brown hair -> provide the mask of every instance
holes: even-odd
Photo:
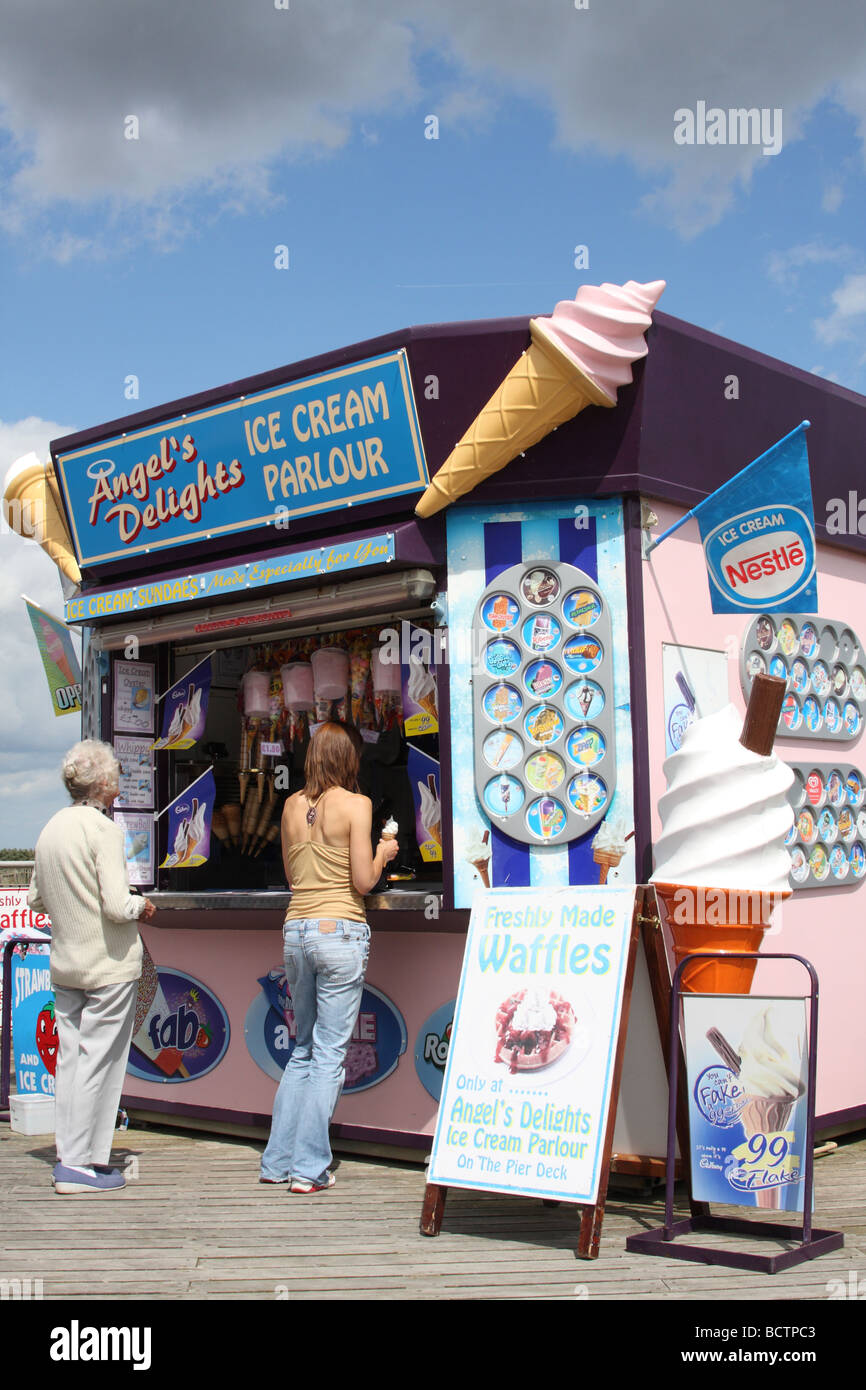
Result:
[[[310,742],[305,761],[305,782],[304,793],[308,799],[317,800],[329,787],[338,786],[353,792],[358,792],[358,774],[363,740],[355,727],[338,721],[329,721],[318,729]]]

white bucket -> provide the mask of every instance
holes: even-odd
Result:
[[[55,1133],[55,1099],[49,1096],[22,1094],[12,1094],[10,1098],[10,1128],[16,1132],[28,1135],[46,1135]]]

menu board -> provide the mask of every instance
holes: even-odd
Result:
[[[151,739],[132,736],[116,735],[113,741],[114,750],[120,764],[119,791],[114,803],[117,808],[140,809],[152,809],[154,805],[154,771]]]
[[[790,883],[793,889],[838,887],[862,881],[866,875],[866,781],[862,772],[848,763],[834,764],[790,764],[796,778],[788,796],[794,810],[795,822],[785,841],[791,857]]]
[[[150,663],[115,661],[114,666],[114,697],[113,724],[114,732],[152,734],[154,729],[154,665]]]
[[[430,1183],[544,1197],[585,1205],[597,1201],[610,1108],[616,1104],[615,1081],[617,1047],[626,1009],[627,985],[634,962],[632,925],[634,887],[539,890],[527,889],[478,890],[473,902],[457,1002],[454,1013],[429,1172]]]
[[[504,571],[484,592],[473,618],[473,654],[474,765],[476,793],[488,817],[513,839],[533,845],[563,844],[584,835],[603,818],[613,798],[616,776],[611,622],[607,605],[597,585],[581,570],[568,564],[521,564]]]
[[[136,886],[151,885],[155,882],[155,824],[153,815],[116,811],[113,816],[115,823],[120,825],[124,833],[124,845],[129,883]]]
[[[848,742],[861,734],[866,706],[866,670],[862,645],[855,631],[842,620],[787,614],[763,615],[756,618],[746,630],[740,656],[741,685],[747,703],[755,675],[765,673],[785,679],[787,687],[778,727],[778,736]]]

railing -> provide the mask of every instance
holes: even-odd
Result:
[[[29,887],[34,865],[34,860],[0,860],[0,887],[15,888],[25,888]]]

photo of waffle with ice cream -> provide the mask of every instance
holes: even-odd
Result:
[[[495,1062],[507,1065],[511,1075],[521,1071],[535,1071],[547,1067],[564,1055],[571,1043],[577,1018],[570,1002],[557,993],[543,989],[520,989],[506,998],[497,1010],[495,1022],[496,1033]]]

